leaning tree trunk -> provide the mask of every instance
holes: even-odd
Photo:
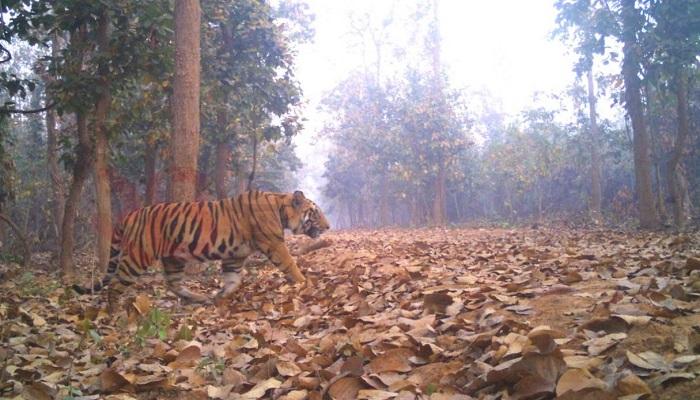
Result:
[[[652,188],[652,167],[650,149],[650,137],[644,119],[640,88],[638,48],[636,41],[637,21],[637,11],[635,7],[635,0],[622,0],[622,7],[623,31],[622,33],[624,57],[622,67],[622,71],[625,88],[625,106],[632,122],[635,177],[635,185],[637,198],[640,227],[646,229],[652,229],[658,227],[658,216],[654,204],[654,196]]]
[[[199,0],[175,0],[175,73],[172,100],[172,113],[173,129],[171,141],[171,161],[169,166],[170,182],[170,191],[169,196],[171,201],[191,201],[195,197],[199,140],[200,119],[199,115],[200,69],[200,33],[201,11]]]
[[[111,102],[109,75],[107,61],[102,61],[98,67],[98,73],[99,77],[98,88],[100,94],[96,102],[94,123],[95,133],[95,153],[94,172],[95,190],[97,213],[96,217],[97,229],[97,244],[96,253],[99,267],[106,269],[109,259],[112,233],[111,194],[109,175],[108,135],[106,122]],[[105,58],[109,51],[109,17],[106,11],[103,11],[99,18],[97,30],[97,42],[99,51]]]
[[[86,116],[81,112],[76,115],[78,139],[78,144],[76,150],[76,158],[73,168],[73,175],[67,198],[65,205],[63,223],[61,233],[61,245],[60,264],[63,276],[69,280],[74,276],[74,262],[73,258],[74,240],[74,230],[76,215],[84,183],[88,176],[92,162],[92,158],[93,150],[88,132]]]
[[[602,205],[601,164],[601,159],[599,151],[599,128],[597,123],[596,102],[596,98],[594,90],[593,75],[592,66],[587,72],[588,95],[590,126],[589,134],[591,161],[590,169],[591,181],[590,204],[590,212],[592,219],[596,222],[600,221]]]
[[[676,139],[674,144],[673,153],[668,163],[668,176],[669,186],[673,200],[673,214],[675,227],[679,230],[683,230],[689,214],[689,208],[685,201],[688,196],[684,170],[681,163],[686,140],[689,132],[688,103],[687,94],[688,80],[687,73],[683,68],[679,68],[676,78],[676,86],[678,130]]]

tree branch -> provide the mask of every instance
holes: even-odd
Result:
[[[55,107],[56,103],[51,103],[46,106],[42,108],[36,109],[26,110],[10,109],[0,108],[0,114],[31,114],[44,112],[49,110]]]

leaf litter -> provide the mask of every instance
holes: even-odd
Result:
[[[678,236],[650,233],[544,228],[527,230],[439,229],[331,232],[321,242],[292,238],[291,245],[310,283],[302,288],[287,283],[283,275],[262,260],[249,267],[244,285],[231,301],[217,306],[184,305],[166,291],[157,272],[149,274],[127,292],[120,311],[112,315],[105,313],[104,296],[77,296],[57,284],[50,272],[55,263],[48,255],[35,254],[36,271],[24,271],[15,265],[1,265],[0,316],[1,397],[33,399],[69,398],[296,399],[673,399],[690,398],[700,392],[700,238],[697,233]],[[188,285],[213,295],[220,284],[217,264],[197,266]],[[88,269],[94,260],[84,256],[79,263]]]

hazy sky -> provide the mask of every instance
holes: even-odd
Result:
[[[458,88],[465,88],[471,91],[486,90],[502,102],[504,111],[514,114],[531,104],[534,92],[560,92],[573,82],[572,66],[574,57],[561,42],[549,38],[555,24],[556,11],[553,6],[554,0],[439,0],[440,31],[442,38],[442,59],[447,69],[451,85]],[[357,45],[357,34],[353,35],[350,21],[356,16],[366,15],[378,25],[392,8],[395,15],[401,15],[401,0],[307,0],[316,17],[314,25],[316,34],[314,42],[301,48],[298,57],[297,76],[301,82],[307,103],[304,114],[307,119],[305,131],[296,139],[298,155],[307,166],[303,172],[302,188],[318,198],[320,177],[329,147],[316,136],[326,116],[318,111],[318,105],[324,94],[352,71],[363,65],[362,46]],[[404,22],[395,20],[391,24],[393,32],[391,41],[402,41],[401,30],[410,30]],[[400,64],[407,61],[386,51],[384,57],[389,70],[392,63]]]

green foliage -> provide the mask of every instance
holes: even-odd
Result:
[[[38,282],[36,277],[32,272],[26,271],[18,278],[17,283],[20,294],[25,297],[30,296],[44,296],[60,287],[62,285],[57,281],[48,279]]]
[[[226,368],[225,359],[220,358],[216,357],[203,357],[199,362],[195,369],[197,371],[204,376],[208,376],[215,380],[217,380],[222,376],[225,369]]]
[[[180,340],[191,341],[194,337],[194,332],[196,328],[194,329],[190,328],[189,324],[183,323],[175,335],[175,340]]]
[[[168,330],[172,322],[170,314],[156,307],[154,307],[149,310],[148,314],[140,318],[135,336],[135,342],[141,347],[144,345],[146,340],[152,338],[157,338],[164,341],[167,337]]]
[[[81,344],[85,342],[88,339],[92,340],[96,344],[102,344],[102,339],[101,335],[97,332],[96,328],[90,319],[84,318],[78,324],[79,329],[84,334],[81,340]]]

